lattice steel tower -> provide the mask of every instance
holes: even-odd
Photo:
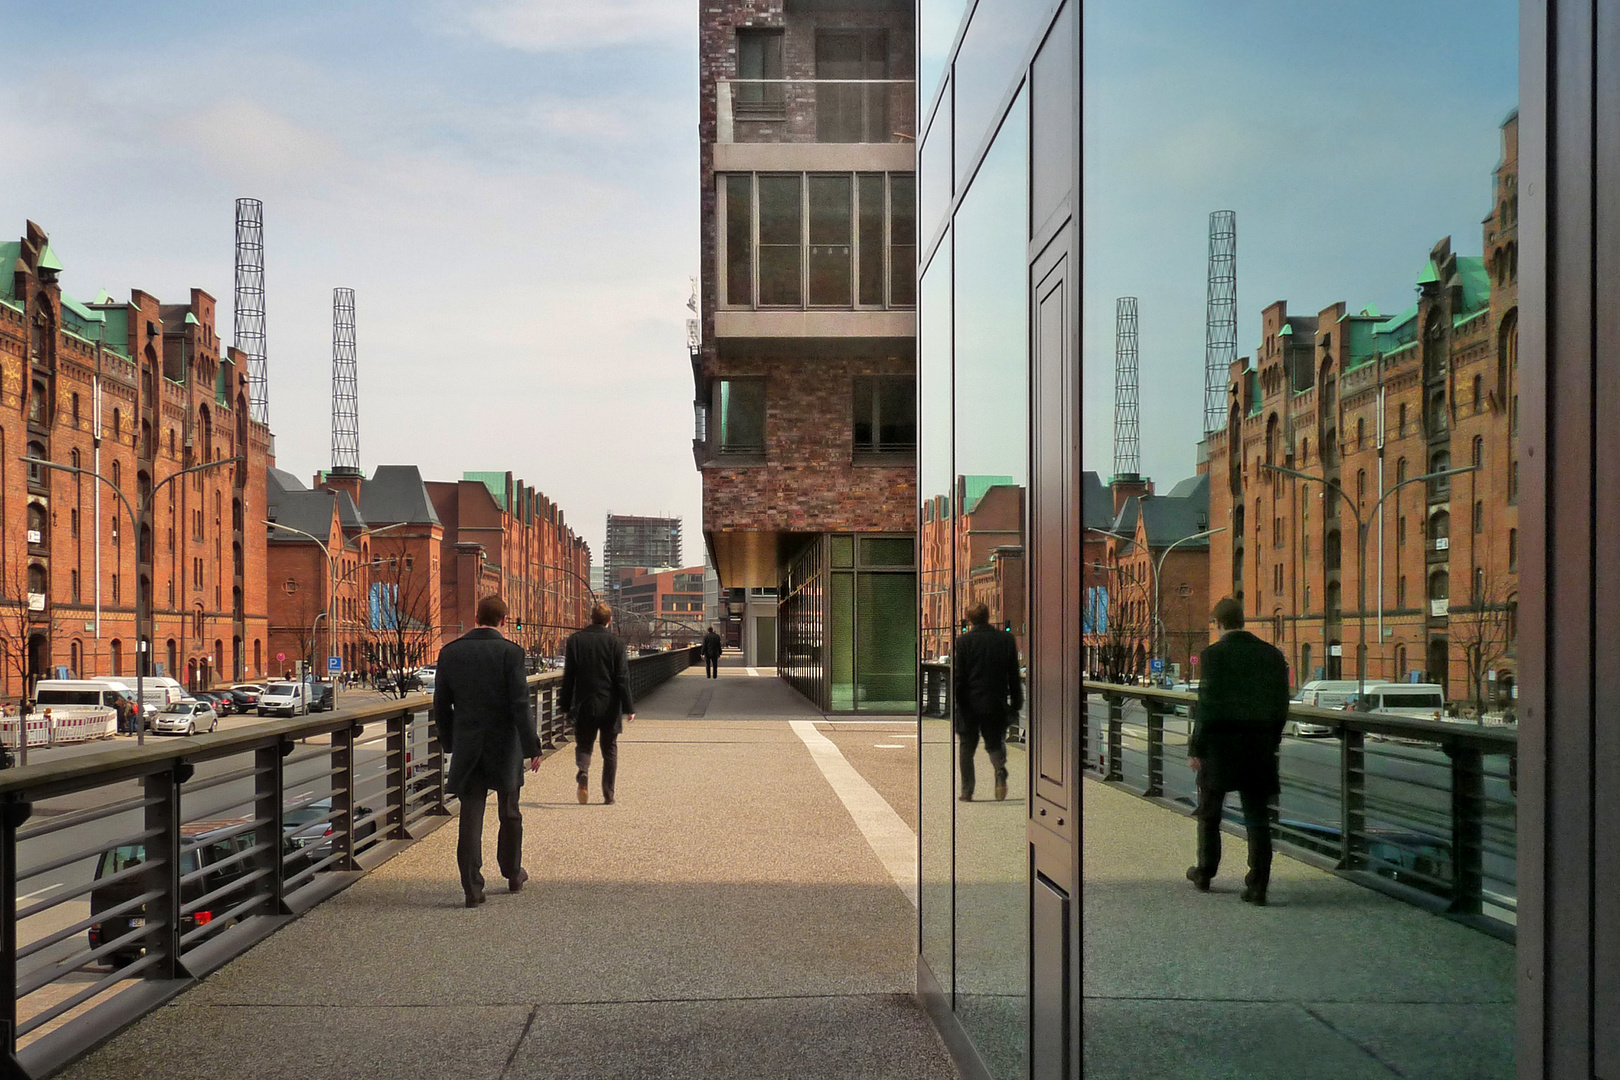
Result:
[[[1230,365],[1236,357],[1237,335],[1236,254],[1236,223],[1234,211],[1222,210],[1211,213],[1209,221],[1209,256],[1206,310],[1206,334],[1204,430],[1206,434],[1225,427]]]
[[[360,468],[358,416],[358,390],[354,290],[336,287],[333,292],[332,422],[332,468],[334,472],[358,472]]]
[[[258,199],[240,198],[236,200],[234,322],[235,347],[246,357],[250,396],[249,407],[251,420],[268,425],[268,399],[265,317],[264,257],[262,203]]]
[[[1116,365],[1114,451],[1114,476],[1137,476],[1140,472],[1139,455],[1139,382],[1137,297],[1122,297],[1117,300],[1116,317]]]

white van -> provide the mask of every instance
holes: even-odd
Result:
[[[41,680],[35,686],[35,701],[38,706],[73,705],[84,705],[116,708],[120,698],[133,703],[135,696],[134,690],[120,680],[108,679],[88,679],[84,680]]]
[[[1322,709],[1340,709],[1354,698],[1358,684],[1355,680],[1315,680],[1305,683],[1301,690],[1298,701],[1301,705]],[[1294,735],[1304,737],[1326,737],[1332,735],[1334,730],[1331,726],[1298,720],[1290,720],[1285,730]]]
[[[301,682],[275,681],[266,684],[256,703],[257,716],[281,714],[291,716],[309,712],[313,698],[309,684]]]
[[[1437,684],[1399,683],[1368,684],[1365,693],[1364,710],[1371,713],[1429,720],[1443,720],[1445,707],[1444,690]]]

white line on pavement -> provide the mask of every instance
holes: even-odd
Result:
[[[39,897],[63,887],[65,883],[55,883],[44,888],[17,897],[17,901],[27,901]]]
[[[918,904],[918,892],[916,858],[917,836],[889,804],[846,759],[833,742],[817,730],[814,721],[792,720],[789,725],[805,744],[813,760],[845,806],[859,829],[892,878],[914,907]]]

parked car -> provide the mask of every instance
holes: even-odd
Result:
[[[329,711],[335,708],[335,685],[330,682],[317,682],[308,684],[310,689],[310,712]]]
[[[283,811],[284,855],[287,859],[286,874],[291,875],[332,855],[333,803],[329,796]],[[360,825],[356,832],[356,842],[375,834],[377,822],[371,821]],[[371,808],[361,805],[353,808],[354,818],[359,822],[373,813]]]
[[[180,855],[181,902],[184,906],[223,888],[254,869],[251,858],[227,861],[255,845],[252,831],[231,833],[250,819],[198,821],[181,826],[182,847],[192,847]],[[142,843],[122,844],[103,852],[98,859],[90,904],[92,918],[132,902],[146,892],[144,876],[139,869],[147,854]],[[93,950],[110,944],[145,926],[146,906],[142,905],[96,921],[88,930],[89,945]],[[114,949],[108,957],[113,966],[121,966],[140,958],[144,941],[137,936]],[[182,934],[213,921],[213,908],[202,908],[179,916]],[[235,898],[227,896],[216,901],[220,907],[229,907]],[[215,866],[220,867],[186,881],[187,876]]]
[[[418,684],[423,691],[431,693],[434,689],[436,666],[424,666],[414,673]]]
[[[229,688],[226,692],[231,696],[237,712],[245,714],[255,708],[259,697],[263,690],[263,686],[259,684],[241,684]]]
[[[229,693],[225,691],[213,690],[196,691],[192,696],[196,700],[208,703],[220,717],[229,715],[234,711],[234,703]]]
[[[176,734],[190,736],[202,731],[212,733],[218,726],[218,715],[208,702],[194,700],[177,702],[164,706],[153,716],[150,726],[154,734]]]

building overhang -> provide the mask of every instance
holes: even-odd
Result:
[[[888,311],[830,310],[718,310],[714,318],[716,342],[721,356],[777,355],[882,357],[915,354],[915,312],[910,310]]]
[[[711,559],[722,588],[775,588],[778,584],[778,555],[780,534],[773,532],[717,532],[706,532]]]

